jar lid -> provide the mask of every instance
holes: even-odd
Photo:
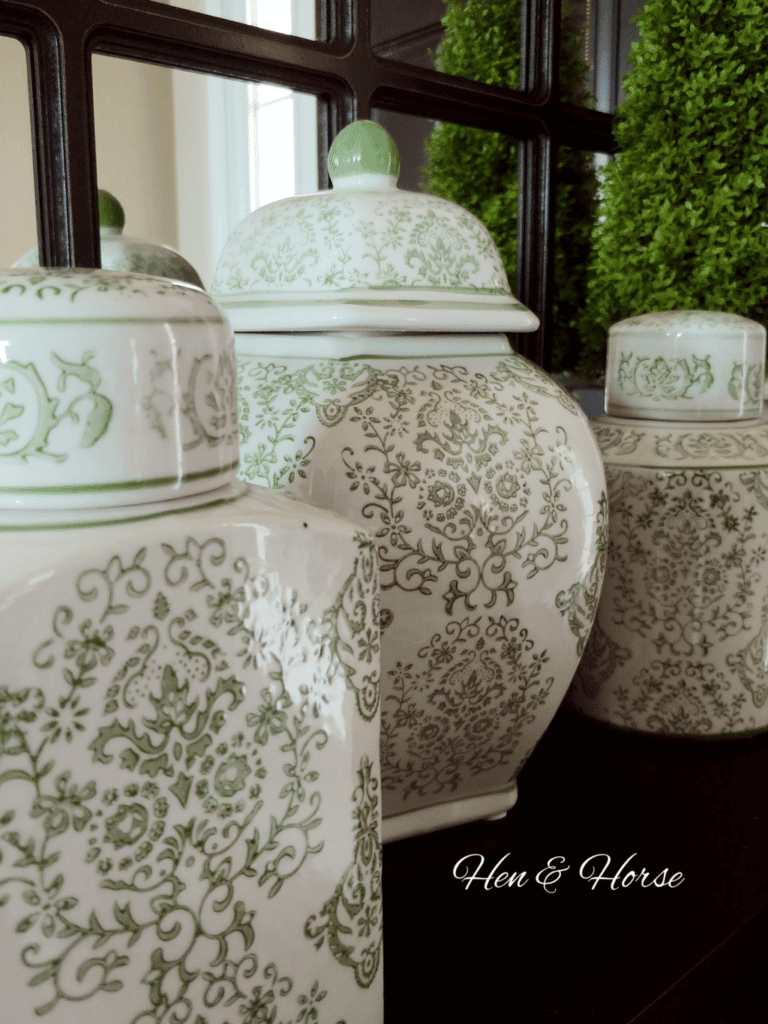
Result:
[[[426,331],[534,331],[539,319],[513,296],[497,248],[483,223],[461,206],[435,196],[397,189],[400,160],[396,145],[385,129],[371,121],[356,121],[341,131],[331,147],[328,165],[334,188],[314,195],[291,197],[266,205],[247,216],[229,236],[210,291],[225,310],[236,331],[389,330]]]
[[[236,377],[233,336],[226,318],[202,289],[152,276],[81,270],[14,269],[0,272],[0,509],[75,509],[137,504],[203,493],[235,480],[238,464]]]
[[[104,190],[98,190],[101,260],[102,268],[106,270],[148,274],[170,278],[202,288],[203,283],[193,266],[180,254],[170,247],[123,235],[125,215],[122,205],[112,194]],[[39,266],[39,250],[35,247],[14,262],[14,267],[31,268]]]
[[[766,330],[762,325],[733,313],[699,310],[679,310],[639,315],[614,324],[609,330],[606,381],[606,412],[610,415],[653,420],[706,421],[753,419],[762,415],[765,371]]]

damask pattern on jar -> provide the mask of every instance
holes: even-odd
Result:
[[[576,406],[546,375],[495,341],[499,354],[476,357],[464,338],[465,355],[422,359],[369,356],[343,359],[269,358],[258,353],[261,339],[240,337],[238,359],[243,477],[333,508],[373,531],[381,570],[383,650],[382,777],[385,820],[410,811],[467,798],[474,791],[507,792],[563,696],[582,653],[595,611],[603,572],[607,529],[601,497],[602,471],[597,451],[581,444],[586,425]],[[411,349],[425,344],[410,338]]]
[[[255,492],[232,502],[213,533],[208,511],[163,516],[143,522],[140,540],[134,524],[71,529],[82,541],[41,584],[5,586],[6,620],[18,641],[6,655],[0,689],[0,917],[5,953],[0,971],[6,1004],[63,1024],[82,1024],[122,1013],[135,1024],[167,1024],[190,1015],[204,1024],[220,1024],[245,1017],[334,1023],[360,1007],[360,1021],[381,1018],[381,883],[378,745],[378,594],[376,562],[370,537],[299,503]],[[322,597],[305,576],[306,566],[325,557],[327,587]],[[24,532],[0,534],[0,548],[20,547]],[[286,562],[276,526],[295,534]]]
[[[605,458],[610,514],[609,548],[606,579],[596,621],[569,700],[579,710],[623,728],[669,735],[704,736],[746,735],[768,728],[768,675],[765,668],[768,651],[768,443],[765,420],[705,425],[644,423],[605,417],[595,422],[595,430]]]

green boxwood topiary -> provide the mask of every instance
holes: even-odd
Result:
[[[438,122],[427,143],[426,189],[469,209],[482,220],[494,238],[513,288],[517,277],[518,141],[507,135],[448,122]],[[598,184],[591,153],[561,148],[558,158],[556,186],[556,219],[553,370],[573,369],[580,360],[579,316],[583,306],[593,224],[596,217]],[[519,89],[521,17],[521,0],[447,0],[444,18],[444,36],[436,54],[436,66],[441,71],[494,86]],[[592,101],[585,86],[587,68],[583,56],[583,32],[569,28],[570,5],[564,0],[561,57],[561,99],[580,105],[590,105]]]
[[[603,221],[597,228],[582,335],[585,339],[584,361],[593,365],[603,361],[609,324],[635,314],[672,309],[707,309],[737,312],[766,324],[768,317],[768,217],[765,188],[768,177],[768,0],[647,0],[639,16],[641,41],[632,45],[633,70],[623,82],[626,94],[617,131],[621,154],[607,169],[604,186]]]

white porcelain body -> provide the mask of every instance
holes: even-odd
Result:
[[[0,984],[4,1021],[31,1021],[41,1015],[52,1024],[224,1022],[269,1019],[367,1024],[382,1021],[380,808],[378,753],[378,587],[371,539],[336,516],[281,496],[236,484],[202,498],[80,513],[4,513],[0,522],[0,602],[5,640],[0,687]]]
[[[149,502],[215,489],[236,478],[238,460],[236,378],[232,332],[220,310],[202,290],[143,275],[58,270],[18,271],[0,273],[0,508],[79,508]]]
[[[605,461],[610,515],[608,563],[596,621],[569,697],[571,706],[591,717],[625,729],[675,736],[720,737],[748,734],[768,729],[768,419],[719,423],[663,423],[604,416],[591,421]]]
[[[622,321],[610,327],[606,376],[606,411],[609,415],[668,421],[709,421],[753,419],[762,415],[766,331],[761,325],[735,314],[709,311],[671,311],[641,315]]]
[[[376,538],[382,582],[382,778],[385,840],[505,812],[516,800],[515,777],[558,708],[574,673],[595,612],[603,569],[605,532],[604,475],[598,449],[581,410],[545,373],[511,352],[505,336],[236,335],[243,478],[281,489],[333,510],[370,529]]]

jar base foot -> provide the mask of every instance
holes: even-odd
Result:
[[[485,819],[491,821],[500,820],[517,803],[518,789],[516,782],[503,791],[469,797],[384,817],[382,825],[382,838],[384,843],[411,837],[470,822]]]

